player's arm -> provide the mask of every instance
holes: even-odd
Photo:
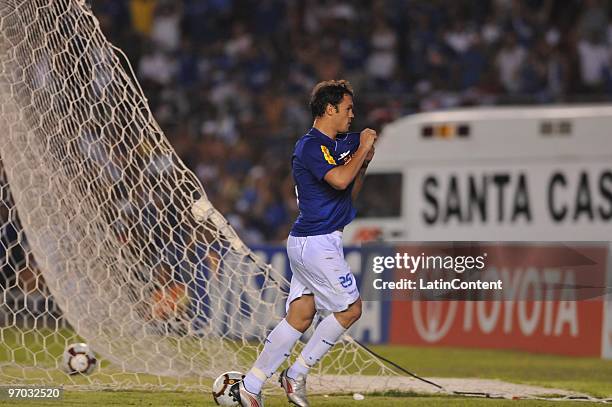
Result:
[[[359,193],[362,188],[367,168],[370,162],[373,158],[375,150],[375,148],[373,145],[366,157],[364,162],[358,173],[354,183],[353,188],[351,192],[351,197],[353,201],[355,201]]]
[[[334,167],[325,174],[324,180],[335,189],[340,190],[346,189],[357,176],[363,165],[369,152],[372,148],[377,136],[375,131],[371,129],[364,129],[360,135],[360,146],[347,164]]]

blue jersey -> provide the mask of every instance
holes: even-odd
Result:
[[[326,173],[337,166],[346,164],[350,159],[359,146],[360,137],[359,133],[349,133],[338,136],[335,141],[330,138],[315,128],[311,128],[296,144],[292,160],[292,172],[295,184],[299,210],[299,215],[291,230],[290,235],[298,237],[327,234],[344,227],[354,219],[356,212],[352,204],[351,194],[353,183],[344,190],[336,190],[324,180]]]

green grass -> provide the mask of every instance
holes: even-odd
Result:
[[[373,350],[413,372],[425,377],[454,377],[498,379],[511,382],[566,389],[601,397],[612,397],[612,361],[593,358],[582,358],[535,354],[515,351],[463,349],[453,348],[425,348],[390,346],[374,346]],[[71,342],[79,340],[69,331],[54,332],[42,330],[23,333],[5,328],[0,337],[0,362],[15,360],[25,365],[39,365],[41,369],[28,371],[32,380],[28,383],[37,384],[51,381],[56,384],[87,385],[91,379],[101,384],[108,383],[109,374],[97,373],[88,378],[67,376],[56,369],[48,369],[54,362],[55,356],[62,353],[64,340]],[[134,405],[157,406],[215,406],[208,393],[159,391],[75,391],[73,386],[60,401],[0,401],[0,406],[16,405],[23,406],[130,406]],[[488,406],[553,405],[553,402],[501,400],[417,395],[413,394],[388,393],[366,395],[366,401],[354,401],[351,396],[341,395],[312,397],[312,406],[364,406],[370,407],[415,405]],[[157,386],[178,384],[175,379],[138,374],[112,373],[113,381],[117,382],[123,380],[142,384],[149,383]],[[24,373],[21,367],[4,365],[0,369],[0,382],[6,382],[9,377],[19,377]],[[266,406],[283,406],[288,404],[282,396],[271,396],[266,399]],[[102,361],[103,371],[109,372],[107,363]],[[567,402],[562,405],[578,405],[580,402]],[[194,379],[193,384],[197,384],[198,380]],[[182,380],[181,384],[190,384]]]
[[[461,349],[457,348],[426,348],[386,346],[372,347],[377,352],[413,372],[426,377],[460,377],[501,379],[505,381],[566,389],[587,393],[599,397],[612,397],[612,360],[604,360],[596,358],[583,358],[536,354],[514,351]]]
[[[38,407],[45,406],[53,407],[64,406],[85,406],[89,407],[106,406],[188,406],[199,407],[216,405],[207,393],[169,392],[110,391],[86,392],[72,391],[65,394],[63,400],[49,401],[33,401],[25,400],[17,402],[11,401],[0,401],[0,406]],[[425,406],[439,405],[452,406],[514,406],[550,406],[559,405],[559,403],[535,400],[506,400],[427,396],[412,395],[404,397],[366,396],[365,401],[355,401],[351,396],[336,395],[328,397],[318,396],[309,398],[312,406],[339,407],[353,406],[374,407]],[[288,404],[284,397],[266,397],[265,404],[269,407],[287,406]],[[564,402],[561,406],[584,406],[584,402]]]

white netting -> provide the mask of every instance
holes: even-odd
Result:
[[[227,370],[246,370],[252,363],[265,335],[284,314],[286,279],[253,256],[209,202],[197,178],[181,163],[153,118],[138,84],[123,70],[120,54],[103,37],[96,20],[82,0],[0,0],[0,193],[0,285],[3,295],[0,307],[0,382],[73,383],[97,386],[136,387],[149,384],[170,387],[209,387],[210,379]],[[392,373],[348,339],[318,367],[317,374],[346,375],[349,379],[363,372],[382,376]],[[64,346],[82,337],[106,362],[92,376],[72,378],[61,373],[58,368]],[[368,380],[358,380],[359,387],[368,390]],[[334,388],[327,375],[322,388]],[[191,212],[197,200],[197,217]]]

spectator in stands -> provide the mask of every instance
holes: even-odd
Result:
[[[527,55],[525,48],[518,44],[516,36],[517,35],[512,32],[506,34],[503,45],[496,57],[495,61],[498,72],[500,82],[505,90],[509,93],[517,93],[521,90],[520,75],[520,71]]]
[[[603,83],[605,72],[610,69],[610,48],[603,40],[603,33],[596,31],[591,31],[585,34],[585,38],[580,40],[578,44],[578,53],[580,61],[580,72],[582,83],[587,91],[597,91]]]

